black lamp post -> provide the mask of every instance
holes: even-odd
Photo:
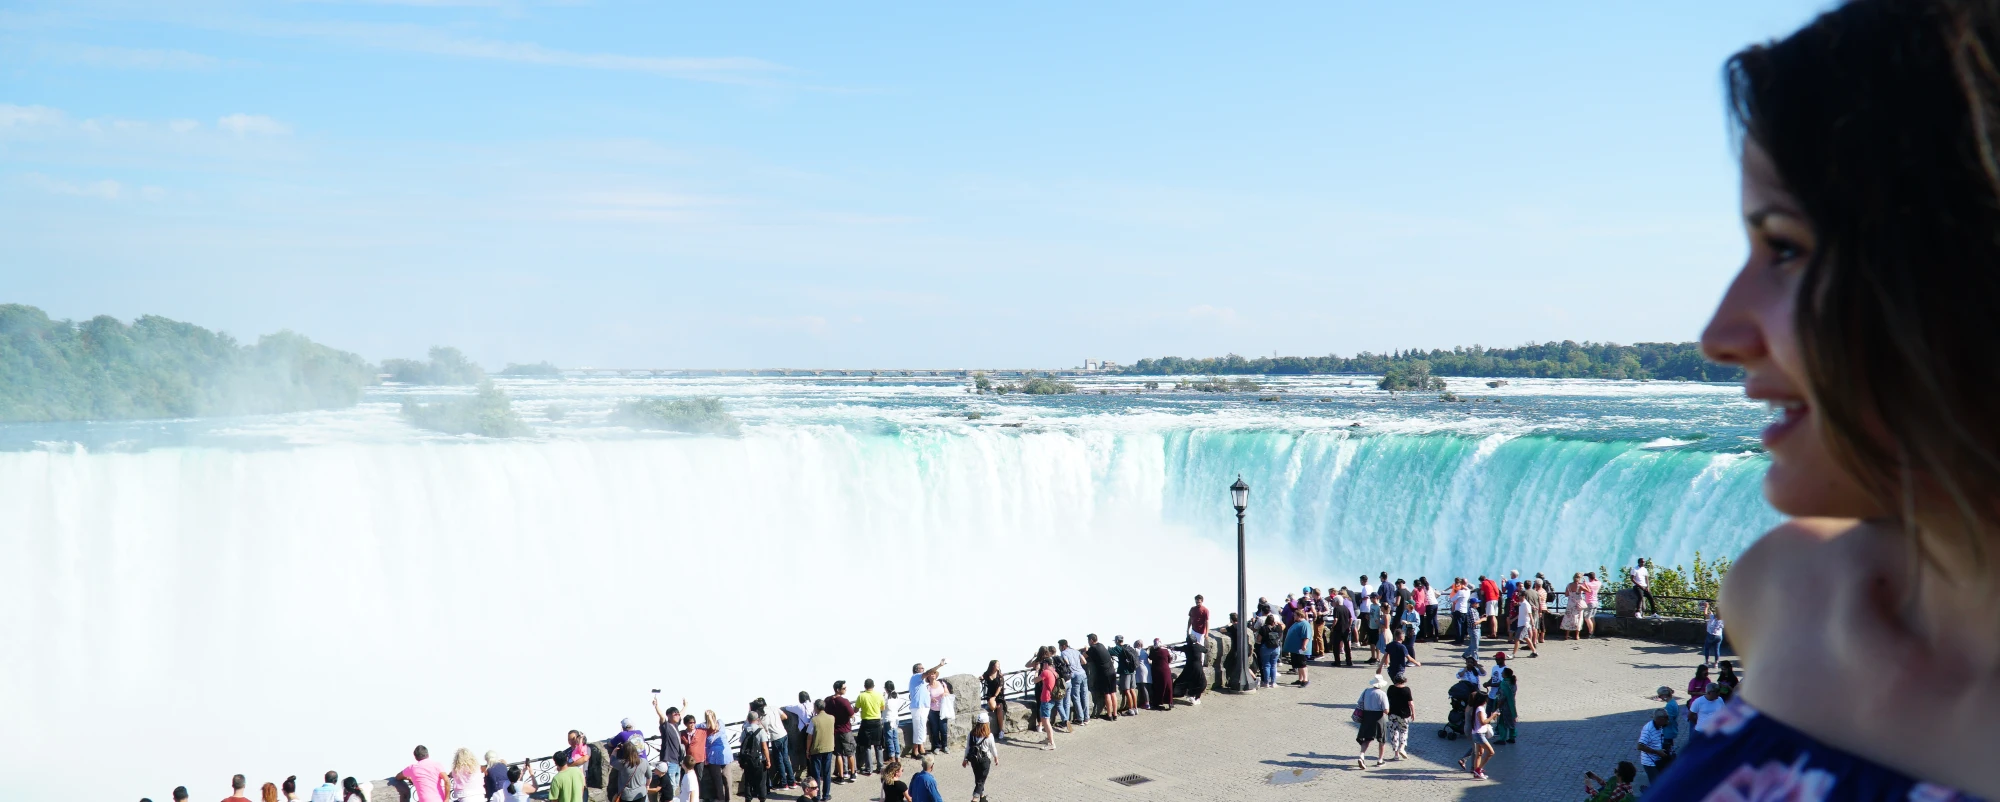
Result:
[[[1233,505],[1236,511],[1238,527],[1238,615],[1236,628],[1232,634],[1236,663],[1235,675],[1232,679],[1239,691],[1250,691],[1250,684],[1246,681],[1248,668],[1247,629],[1247,581],[1245,551],[1244,518],[1249,488],[1240,475],[1230,488]]]

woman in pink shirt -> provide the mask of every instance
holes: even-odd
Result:
[[[455,753],[450,775],[450,785],[449,796],[452,802],[479,802],[485,798],[483,776],[477,761],[469,749],[461,747]]]

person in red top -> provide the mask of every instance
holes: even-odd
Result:
[[[835,738],[832,777],[832,782],[851,783],[855,781],[854,755],[856,750],[856,739],[852,729],[852,722],[857,710],[845,696],[846,683],[842,680],[833,684],[834,695],[825,699],[825,711],[833,718]]]
[[[706,761],[706,741],[708,733],[705,729],[698,729],[696,725],[697,719],[692,715],[685,715],[683,719],[682,735],[684,755],[695,767],[694,771],[699,772],[700,768]]]
[[[1205,597],[1198,595],[1194,597],[1195,605],[1189,609],[1188,625],[1190,637],[1197,642],[1205,643],[1209,625],[1209,612],[1203,603]]]
[[[1498,608],[1501,601],[1499,587],[1492,579],[1482,576],[1479,584],[1483,606],[1483,611],[1486,621],[1482,623],[1482,629],[1493,630],[1486,633],[1488,637],[1504,634],[1497,631],[1498,623],[1497,616],[1499,612]]]
[[[1045,735],[1045,750],[1054,751],[1052,720],[1054,713],[1057,679],[1052,660],[1046,656],[1038,659],[1036,686],[1036,697],[1040,726]]]
[[[222,802],[232,802],[232,800],[247,800],[248,797],[245,790],[247,785],[246,777],[240,774],[232,776],[231,785],[232,792],[230,796],[225,798]]]

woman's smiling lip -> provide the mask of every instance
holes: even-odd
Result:
[[[1746,395],[1752,399],[1764,401],[1768,406],[1779,413],[1778,419],[1765,427],[1761,433],[1761,440],[1766,450],[1772,450],[1804,422],[1811,413],[1811,406],[1802,398],[1776,387],[1762,386],[1746,383]]]

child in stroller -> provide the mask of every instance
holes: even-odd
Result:
[[[1450,701],[1450,710],[1445,727],[1440,730],[1439,737],[1452,740],[1465,735],[1466,710],[1470,696],[1479,689],[1481,682],[1485,679],[1486,671],[1475,656],[1466,656],[1465,665],[1455,676],[1457,681],[1447,690]]]
[[[1466,720],[1468,700],[1478,689],[1477,682],[1461,679],[1450,687],[1448,693],[1450,708],[1445,725],[1438,733],[1439,737],[1449,740],[1454,740],[1464,735]]]

